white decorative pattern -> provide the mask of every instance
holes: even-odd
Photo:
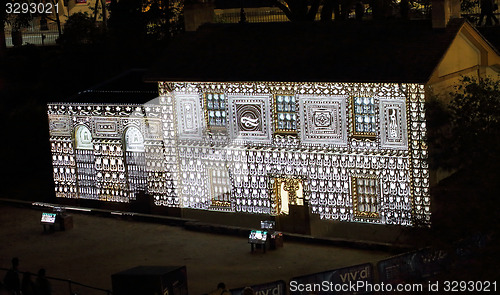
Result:
[[[270,118],[269,97],[263,96],[251,96],[247,97],[235,96],[229,96],[229,111],[231,138],[236,141],[271,142],[271,129]]]
[[[201,139],[202,135],[202,128],[204,120],[202,120],[202,115],[200,107],[200,98],[196,95],[177,95],[177,113],[178,127],[179,137],[182,139]]]
[[[308,204],[311,213],[318,215],[321,219],[399,225],[428,225],[430,221],[429,177],[425,139],[425,96],[423,84],[337,83],[175,83],[159,82],[160,98],[151,104],[143,105],[49,104],[48,112],[51,124],[51,138],[56,196],[70,198],[91,198],[106,201],[129,202],[138,190],[144,190],[152,196],[155,205],[232,212],[275,215],[279,211],[275,189],[275,179],[301,179],[304,203]],[[297,97],[299,102],[297,126],[298,134],[276,134],[271,118],[273,99],[276,95]],[[206,132],[202,95],[206,93],[217,93],[226,97],[227,107],[228,132]],[[355,114],[351,100],[356,97],[373,98],[373,112],[371,100],[363,110],[370,118],[368,137],[353,133]],[[94,148],[74,151],[72,134],[64,124],[56,123],[65,119],[71,131],[81,126],[91,126],[92,132],[99,136],[90,139]],[[366,202],[360,206],[360,199],[353,198],[353,181],[357,179],[376,179],[378,191],[374,194],[363,194]],[[144,151],[125,151],[124,131],[134,127],[143,135]],[[93,160],[95,169],[95,180],[89,180]],[[102,122],[100,126],[94,126],[93,122]],[[372,187],[363,183],[363,189]]]
[[[303,143],[309,143],[325,145],[328,144],[347,145],[347,130],[345,101],[346,97],[300,97],[299,102],[300,107],[301,137]]]
[[[407,149],[408,145],[408,139],[406,121],[406,109],[404,100],[384,99],[380,99],[380,131],[381,147],[384,148]]]

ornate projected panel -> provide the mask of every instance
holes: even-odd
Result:
[[[202,115],[200,107],[200,99],[198,95],[177,95],[177,115],[178,123],[177,121],[179,138],[184,139],[201,139],[202,135],[203,123]]]
[[[268,175],[271,171],[272,165],[269,154],[261,151],[238,149],[227,149],[227,160],[232,162],[234,187],[233,191],[236,202],[235,207],[235,212],[270,214],[272,213],[271,209],[275,202],[271,200],[270,191],[272,191],[272,186]],[[268,157],[265,157],[266,153]]]
[[[425,140],[426,133],[425,110],[425,93],[423,85],[411,84],[408,88],[409,103],[407,111],[409,138],[409,147],[411,159],[411,164],[410,168],[412,173],[411,178],[411,187],[413,199],[413,215],[419,225],[430,225],[430,207],[429,184],[429,174],[427,160],[427,146]]]
[[[274,100],[275,132],[281,133],[285,133],[294,134],[297,132],[297,108],[296,99],[294,95],[275,95]]]
[[[130,194],[130,198],[135,198],[135,194],[140,191],[147,192],[147,183],[146,160],[144,153],[145,152],[144,139],[140,131],[137,127],[131,126],[126,129],[124,138],[125,144],[125,158],[127,169],[127,175]]]
[[[231,136],[232,139],[237,141],[266,142],[271,142],[271,129],[269,105],[269,97],[264,97],[252,96],[248,97],[230,96],[229,99],[229,109]]]
[[[352,99],[353,130],[353,134],[357,136],[365,136],[369,137],[377,135],[376,108],[376,102],[374,96],[359,96],[355,95]]]
[[[95,158],[93,150],[76,149],[75,154],[77,165],[78,197],[84,199],[96,199],[97,193],[95,182],[96,169],[95,168]]]
[[[165,155],[165,148],[162,141],[155,141],[145,143],[145,152],[148,192],[153,196],[155,204],[172,207],[179,207],[179,200],[172,186],[173,182],[172,176],[173,178],[172,172],[168,170]]]
[[[94,149],[92,141],[92,135],[89,129],[84,125],[78,125],[75,129],[75,144],[77,149],[86,150],[92,150]]]
[[[94,144],[96,175],[96,186],[99,200],[118,202],[128,202],[130,197],[127,188],[128,187],[127,182],[123,151],[121,141],[100,140],[96,140]]]
[[[327,144],[347,145],[347,127],[345,102],[346,98],[342,97],[318,97],[314,98],[310,97],[300,97],[299,104],[300,102],[301,130],[301,138],[303,143],[326,145]]]
[[[275,178],[274,181],[275,190],[276,198],[276,202],[277,214],[289,214],[289,205],[295,205],[304,206],[304,193],[303,188],[302,179],[292,178]]]
[[[179,178],[178,149],[176,137],[175,111],[174,100],[172,96],[160,96],[161,112],[161,121],[163,126],[162,130],[163,134],[163,146],[165,166],[166,170],[165,177],[165,194],[162,200],[154,200],[155,205],[168,206],[169,202],[169,198],[174,201],[169,203],[173,203],[175,207],[184,207],[179,196],[180,185]]]
[[[123,134],[122,126],[121,122],[118,118],[114,117],[94,117],[92,127],[92,134],[94,138],[120,138],[121,134]]]
[[[72,125],[70,117],[67,115],[50,115],[49,118],[49,128],[50,136],[71,136],[72,129]]]
[[[78,193],[78,197],[84,199],[96,199],[97,193],[95,182],[95,173],[96,175],[95,164],[94,149],[90,130],[84,125],[78,125],[75,129],[75,140],[76,148],[75,152]]]
[[[225,160],[225,151],[223,150],[213,151],[220,155],[220,160],[208,161],[205,163],[207,168],[206,172],[208,179],[210,198],[211,196],[211,210],[229,211],[232,209],[233,201],[232,186],[232,182],[231,178],[232,174],[227,165],[228,164]]]
[[[179,167],[180,191],[183,197],[183,205],[186,207],[200,209],[208,209],[211,204],[210,198],[207,190],[208,186],[208,178],[206,174],[206,167],[204,164],[210,156],[209,155],[209,149],[202,149],[194,147],[179,147]]]
[[[204,102],[207,126],[211,131],[215,131],[219,130],[223,131],[226,129],[227,121],[227,116],[225,95],[222,93],[206,93],[204,96]]]
[[[135,194],[140,191],[147,192],[147,183],[146,160],[144,152],[130,151],[125,151],[126,157],[127,172],[130,195],[135,197]]]
[[[406,149],[408,145],[408,140],[405,102],[402,100],[384,99],[380,99],[380,131],[381,147],[385,148]]]
[[[69,198],[78,198],[76,182],[76,165],[74,153],[73,143],[70,137],[65,138],[51,137],[51,146],[54,182],[55,188],[55,193],[56,197]]]
[[[309,186],[311,191],[310,202],[312,212],[319,215],[321,219],[329,219],[345,221],[350,221],[352,217],[351,201],[348,181],[350,168],[354,163],[347,155],[311,153],[311,154],[301,154],[301,166],[307,169],[309,180]]]
[[[378,218],[380,215],[380,185],[379,181],[375,176],[369,175],[360,175],[352,178],[352,193],[354,216],[355,217]]]

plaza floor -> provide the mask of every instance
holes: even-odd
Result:
[[[293,242],[285,242],[284,247],[274,251],[251,253],[249,245],[244,237],[229,236],[189,231],[180,227],[140,222],[81,214],[73,214],[74,228],[68,231],[44,234],[40,222],[41,212],[37,210],[0,205],[0,267],[8,268],[12,257],[17,256],[20,260],[20,270],[34,272],[43,266],[47,271],[48,276],[68,279],[95,287],[111,290],[111,274],[140,265],[187,265],[189,294],[202,294],[213,290],[219,281],[224,281],[229,288],[234,288],[280,280],[288,281],[292,277],[369,262],[376,262],[391,255],[390,253]],[[54,295],[68,294],[68,284],[53,282]],[[106,294],[84,288],[74,287],[81,294]],[[0,277],[3,278],[5,272],[0,271]]]

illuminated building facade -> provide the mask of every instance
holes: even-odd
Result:
[[[403,225],[412,225],[416,219],[428,224],[430,217],[429,179],[426,159],[424,100],[424,86],[417,84],[333,83],[179,83],[159,82],[159,98],[143,105],[49,104],[48,108],[56,193],[57,197],[89,199],[116,202],[128,202],[135,199],[137,192],[144,191],[154,199],[154,205],[205,210],[282,216],[290,214],[290,208],[305,207],[309,212],[327,220]]]
[[[444,29],[434,31],[428,22],[409,22],[395,25],[375,24],[304,24],[284,23],[241,25],[208,25],[173,42],[165,53],[166,61],[159,61],[145,77],[155,88],[147,99],[125,100],[121,93],[113,100],[99,99],[97,104],[83,98],[82,103],[52,103],[48,107],[56,196],[62,198],[85,199],[124,204],[135,202],[142,191],[153,201],[153,209],[180,212],[177,216],[233,225],[255,226],[259,219],[274,218],[278,229],[315,235],[341,235],[353,237],[353,233],[360,233],[359,238],[386,237],[372,233],[377,224],[397,226],[383,228],[384,235],[394,228],[393,240],[398,239],[402,226],[429,225],[431,216],[429,189],[431,176],[427,164],[426,128],[424,104],[428,93],[448,91],[463,74],[479,77],[497,73],[500,56],[468,22],[452,18]]]

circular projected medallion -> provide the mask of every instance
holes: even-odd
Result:
[[[241,105],[237,107],[238,126],[240,131],[262,131],[262,127],[261,118],[262,115],[259,106],[255,105]]]

